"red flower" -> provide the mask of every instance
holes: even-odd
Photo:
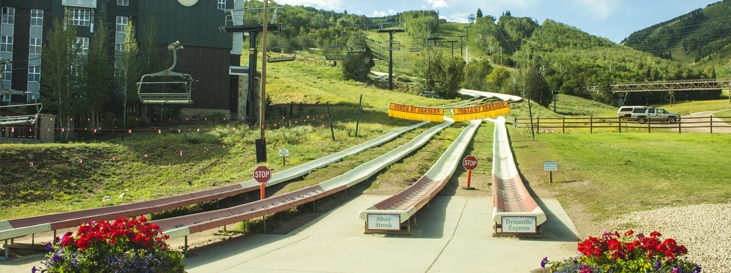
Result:
[[[654,231],[650,233],[650,236],[653,237],[659,237],[663,236],[659,233],[660,232]]]
[[[630,229],[631,230],[629,230],[623,234],[626,236],[632,235],[634,232],[634,231]]]

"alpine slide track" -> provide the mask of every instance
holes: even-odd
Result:
[[[453,124],[454,120],[444,117],[445,121],[426,130],[405,144],[349,171],[319,184],[236,206],[153,221],[170,239],[185,237],[185,251],[187,251],[187,237],[193,234],[231,224],[269,215],[321,199],[354,186],[402,159],[426,144],[438,132]],[[120,205],[0,221],[0,240],[4,240],[5,257],[14,246],[13,239],[52,231],[55,239],[56,230],[75,227],[91,221],[108,221],[123,217],[132,217],[154,213],[258,190],[258,182],[252,179],[241,183],[195,192],[157,199]],[[432,200],[448,183],[457,169],[469,144],[483,120],[475,120],[470,122],[430,169],[416,182],[394,195],[363,209],[356,216],[365,222],[365,233],[369,233],[367,222],[369,214],[397,216],[400,225],[397,232],[408,234],[418,211],[429,204]],[[515,219],[532,218],[539,235],[541,225],[547,221],[546,214],[526,188],[515,165],[505,124],[505,120],[502,116],[495,119],[487,119],[495,125],[494,134],[492,176],[492,207],[484,207],[480,209],[492,214],[493,236],[508,232],[502,232],[503,217],[511,217]],[[338,161],[389,141],[407,132],[423,126],[429,122],[422,122],[395,130],[375,139],[313,161],[272,174],[268,187],[287,182]],[[462,90],[463,94],[476,97],[505,96],[470,90]],[[507,100],[521,100],[519,96],[500,97]]]

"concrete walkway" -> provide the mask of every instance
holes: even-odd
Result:
[[[211,248],[185,260],[187,271],[192,273],[235,272],[529,272],[540,269],[540,261],[544,257],[555,260],[572,256],[577,252],[576,248],[578,240],[576,229],[556,199],[536,200],[549,217],[543,228],[548,238],[540,239],[493,238],[491,215],[492,199],[488,197],[439,196],[432,201],[431,206],[417,213],[418,228],[411,230],[417,235],[405,236],[363,235],[364,222],[358,218],[358,211],[384,199],[384,196],[371,196],[365,195],[352,200],[302,227],[286,235],[256,235]]]

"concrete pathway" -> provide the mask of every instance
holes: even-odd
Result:
[[[491,197],[440,196],[433,200],[430,209],[426,208],[417,213],[418,228],[411,230],[417,234],[410,236],[363,235],[364,222],[358,218],[358,211],[385,198],[384,196],[371,196],[365,195],[352,200],[302,227],[286,235],[256,235],[212,248],[185,260],[187,271],[192,273],[235,272],[529,272],[540,269],[540,261],[544,257],[554,260],[572,256],[576,253],[577,231],[556,199],[537,200],[547,213],[548,219],[544,226],[548,238],[540,239],[492,238]]]

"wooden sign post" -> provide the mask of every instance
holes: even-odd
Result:
[[[558,164],[557,161],[544,161],[544,171],[548,171],[549,173],[549,180],[551,184],[552,182],[552,173],[553,171],[557,171],[558,167],[557,168]]]

